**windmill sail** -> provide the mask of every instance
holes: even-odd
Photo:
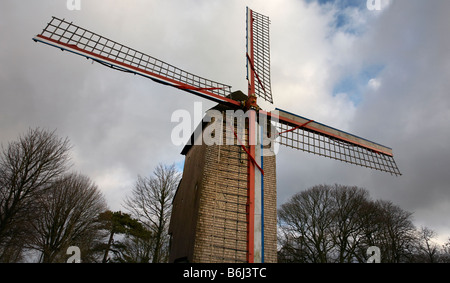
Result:
[[[245,137],[235,146],[201,147],[188,153],[190,146],[184,154],[192,154],[186,160],[188,176],[184,176],[179,188],[185,192],[177,193],[182,202],[174,207],[172,217],[179,214],[178,224],[171,223],[171,232],[175,235],[171,251],[179,254],[182,260],[196,260],[192,254],[198,254],[208,260],[259,262],[276,260],[276,171],[273,141],[289,147],[349,163],[390,173],[394,175],[401,175],[390,148],[288,112],[278,109],[272,112],[263,111],[257,104],[257,96],[273,104],[270,73],[270,53],[269,18],[247,8],[247,63],[248,95],[244,99],[241,92],[231,92],[231,87],[193,74],[61,19],[53,17],[41,33],[32,40],[90,59],[113,69],[140,75],[153,80],[217,102],[221,111],[226,112],[229,108],[250,110],[246,113],[248,121],[243,132]],[[186,238],[186,232],[201,242],[200,246]],[[195,162],[200,158],[205,159],[201,166]],[[194,182],[200,184],[199,188],[191,186]],[[186,246],[189,251],[190,258],[186,258]],[[203,158],[210,155],[219,157],[215,158]],[[182,196],[190,195],[188,201]],[[239,135],[233,130],[237,140]],[[234,115],[231,122],[234,128]],[[193,194],[192,189],[199,192]]]
[[[271,88],[270,69],[270,42],[269,27],[270,21],[268,17],[255,12],[248,8],[247,9],[247,79],[249,80],[249,84],[253,86],[255,94],[260,97],[271,103],[273,103]]]
[[[138,51],[106,38],[90,31],[58,18],[52,16],[52,19],[45,28],[42,33],[33,38],[34,41],[43,43],[86,57],[109,67],[115,69],[140,75],[151,79],[157,82],[175,87],[217,102],[237,106],[241,104],[227,97],[231,92],[231,86],[212,81],[185,71]]]
[[[397,176],[401,175],[393,156],[392,149],[371,141],[302,117],[277,108],[274,113],[266,113],[270,116],[272,116],[278,120],[277,124],[278,136],[277,141],[282,145],[307,152],[353,164],[390,173]]]

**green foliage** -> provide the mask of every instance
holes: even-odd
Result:
[[[111,262],[149,262],[149,257],[145,256],[133,255],[132,252],[135,251],[137,246],[152,242],[152,232],[146,229],[139,220],[133,218],[128,214],[119,211],[113,212],[109,210],[99,215],[99,221],[104,224],[102,226],[108,233],[108,240],[106,244],[102,244],[104,252],[102,263]],[[115,236],[120,239],[121,240],[115,240]],[[110,257],[110,251],[112,255]]]

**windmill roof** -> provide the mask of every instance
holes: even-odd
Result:
[[[187,144],[186,144],[181,152],[182,155],[186,155],[189,151],[194,144],[195,146],[195,133],[199,131],[203,131],[203,130],[209,122],[205,122],[202,118],[202,122],[199,123],[193,133],[192,133],[190,138]],[[227,97],[237,101],[246,101],[247,99],[247,95],[246,95],[241,91],[236,91],[227,96]],[[216,110],[223,111],[233,109],[223,104],[217,104],[217,105],[208,110]]]

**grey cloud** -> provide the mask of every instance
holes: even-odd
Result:
[[[450,199],[449,181],[450,155],[447,146],[450,142],[450,100],[448,96],[450,69],[450,41],[446,29],[450,24],[447,14],[450,4],[447,0],[424,1],[416,0],[396,0],[379,15],[359,22],[367,25],[360,35],[339,34],[327,21],[333,20],[332,15],[320,11],[318,7],[291,0],[258,2],[250,1],[183,1],[92,1],[82,0],[82,11],[67,11],[64,1],[21,1],[5,0],[0,5],[0,138],[3,143],[16,138],[30,126],[38,126],[58,130],[58,134],[69,137],[73,144],[77,170],[92,177],[106,193],[114,209],[120,209],[121,200],[138,174],[150,174],[158,162],[182,162],[181,149],[171,143],[171,114],[178,109],[186,109],[192,113],[195,100],[205,102],[205,110],[213,104],[171,88],[159,85],[140,77],[113,71],[79,57],[34,42],[30,39],[40,32],[52,15],[59,16],[194,73],[232,85],[234,90],[246,90],[245,71],[245,5],[272,17],[272,78],[275,106],[331,125],[392,147],[403,176],[399,178],[281,147],[277,163],[278,203],[284,203],[292,194],[317,184],[336,183],[366,187],[373,197],[389,200],[414,213],[416,221],[437,230],[442,235],[450,235],[450,223],[446,221]],[[361,104],[349,109],[353,102],[331,96],[332,85],[347,72],[357,70],[365,62],[376,62],[386,66],[379,75],[380,88],[364,91]],[[354,17],[365,17],[369,12],[362,11]]]

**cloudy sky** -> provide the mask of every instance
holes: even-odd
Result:
[[[68,10],[66,0],[17,1],[1,0],[0,5],[0,140],[4,145],[32,126],[57,131],[58,135],[71,139],[73,169],[92,178],[104,193],[111,209],[120,210],[124,198],[131,190],[138,174],[149,175],[158,163],[175,164],[182,168],[184,157],[180,154],[182,147],[171,142],[171,133],[176,124],[171,122],[172,113],[180,108],[194,113],[194,102],[202,102],[204,111],[215,104],[184,92],[158,84],[144,78],[111,70],[91,61],[32,41],[32,37],[41,32],[52,16],[57,16],[191,72],[233,86],[233,90],[246,90],[245,47],[245,6],[271,18],[271,49],[273,104],[260,103],[265,110],[280,108],[355,134],[393,148],[395,158],[403,176],[399,177],[346,164],[282,147],[277,158],[278,204],[284,203],[295,193],[317,184],[339,184],[360,186],[369,190],[372,198],[388,200],[413,213],[414,224],[435,229],[442,241],[450,237],[450,96],[450,39],[448,35],[450,0],[380,0],[380,10],[368,9],[366,0],[267,0],[263,1],[223,0],[80,0],[81,10]]]

